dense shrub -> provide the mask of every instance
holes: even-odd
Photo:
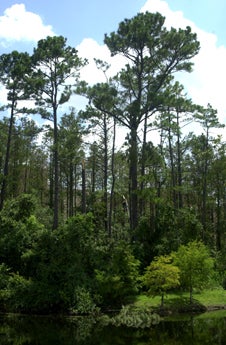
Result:
[[[130,246],[124,242],[120,242],[122,243],[117,243],[109,247],[108,256],[107,261],[102,261],[102,267],[96,269],[96,276],[97,284],[99,292],[102,297],[104,305],[121,305],[130,297],[138,293],[139,262],[134,256]]]

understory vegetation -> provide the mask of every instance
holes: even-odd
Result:
[[[109,239],[103,229],[99,229],[98,220],[90,213],[77,215],[69,218],[65,224],[54,230],[48,230],[38,219],[35,200],[29,195],[24,194],[6,204],[0,215],[0,225],[2,233],[0,244],[1,261],[0,270],[0,307],[2,311],[34,313],[55,313],[61,312],[73,314],[97,314],[101,311],[116,311],[126,304],[131,304],[139,294],[144,293],[151,296],[157,295],[161,297],[161,306],[163,306],[164,296],[173,291],[189,291],[190,303],[193,303],[193,292],[202,291],[204,287],[218,288],[222,285],[223,272],[220,268],[221,261],[214,260],[206,246],[201,242],[195,241],[179,246],[178,250],[168,255],[161,255],[154,258],[149,266],[143,267],[135,255],[137,243],[129,243],[124,239]]]
[[[1,105],[0,138],[0,311],[7,312],[41,313],[97,314],[101,311],[115,311],[122,308],[120,316],[113,322],[122,322],[131,308],[121,306],[133,302],[138,295],[158,296],[161,306],[165,305],[169,293],[187,292],[190,305],[194,302],[194,294],[207,288],[226,288],[226,221],[226,165],[225,144],[217,131],[225,126],[218,121],[217,111],[209,104],[201,106],[189,99],[177,76],[192,72],[193,58],[198,54],[200,46],[195,33],[188,27],[184,29],[167,29],[164,25],[165,18],[158,13],[141,13],[120,23],[117,31],[105,36],[104,41],[112,56],[121,56],[126,65],[115,75],[111,75],[111,65],[95,58],[96,67],[104,74],[105,82],[89,85],[80,78],[80,71],[88,64],[88,60],[82,60],[75,49],[67,45],[67,39],[61,36],[49,37],[39,41],[32,55],[15,51],[0,56],[0,86],[6,90],[7,102]],[[84,110],[71,107],[76,94],[88,101]],[[133,312],[134,318],[143,321],[136,308]],[[125,133],[125,138],[119,138],[119,131]],[[142,311],[144,319],[148,312]],[[145,322],[152,322],[148,317]]]

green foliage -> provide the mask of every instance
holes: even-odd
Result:
[[[161,295],[162,299],[161,305],[163,305],[164,299],[164,295],[167,291],[179,286],[180,284],[180,271],[178,267],[173,264],[171,256],[160,256],[155,258],[152,262],[146,269],[146,271],[142,278],[143,283],[148,289],[148,293],[152,295]]]
[[[190,291],[190,300],[192,303],[192,293],[194,288],[201,290],[211,281],[211,275],[213,274],[214,262],[210,255],[208,248],[201,242],[197,241],[193,241],[188,243],[187,245],[181,245],[178,250],[178,251],[173,254],[174,264],[178,266],[180,270],[180,278],[181,286],[186,290]]]
[[[137,308],[131,305],[127,305],[129,306],[123,306],[119,314],[113,317],[109,320],[110,324],[111,324],[118,327],[119,326],[123,326],[137,328],[146,328],[159,323],[160,319],[160,318],[157,314],[153,313],[152,309],[148,307],[143,307]]]
[[[28,76],[31,71],[31,59],[28,53],[20,53],[16,51],[11,52],[13,53],[8,54],[4,54],[0,56],[0,80],[5,86],[8,91],[7,95],[8,100],[12,102],[16,108],[15,100],[22,100],[29,96],[25,93]],[[23,109],[20,110],[23,112]],[[25,113],[25,108],[24,111]]]
[[[7,285],[8,284],[9,272],[10,271],[8,267],[7,267],[5,263],[1,263],[3,264],[0,264],[0,289],[4,289]]]
[[[48,37],[39,41],[37,46],[34,50],[32,57],[33,69],[33,73],[30,79],[31,92],[37,103],[37,105],[41,107],[40,111],[44,118],[49,116],[52,120],[56,114],[49,114],[49,111],[43,109],[49,107],[57,109],[57,106],[68,101],[72,92],[70,83],[65,84],[65,81],[70,78],[74,78],[74,82],[78,77],[78,71],[86,62],[78,57],[76,49],[66,45],[66,38],[59,36],[52,37]],[[45,70],[43,70],[42,66],[45,66]]]
[[[15,273],[11,273],[8,278],[8,282],[6,287],[2,291],[1,290],[4,303],[7,305],[7,310],[13,312],[21,312],[25,311],[28,312],[30,307],[32,311],[32,304],[30,298],[29,299],[30,294],[30,290],[32,282],[30,279],[27,279]]]
[[[38,222],[36,218],[32,213],[35,208],[35,203],[33,197],[25,194],[18,197],[11,201],[7,201],[3,209],[0,214],[0,226],[1,230],[0,245],[0,260],[6,264],[15,272],[20,272],[24,274],[29,274],[26,270],[26,266],[23,259],[32,248],[37,239],[43,230],[43,226]]]
[[[102,257],[101,268],[95,269],[98,290],[103,299],[103,304],[106,305],[118,304],[121,305],[127,298],[137,294],[138,290],[139,265],[139,261],[135,258],[129,245],[123,242],[106,247],[108,248],[107,255],[104,262]]]
[[[26,262],[33,274],[33,281],[36,287],[36,297],[39,301],[39,305],[48,306],[50,310],[61,309],[75,311],[79,313],[89,313],[94,311],[96,305],[103,305],[108,306],[114,304],[121,304],[126,298],[138,292],[138,271],[139,263],[133,255],[130,246],[125,243],[111,243],[99,232],[98,236],[94,225],[92,213],[79,215],[69,218],[67,224],[60,228],[51,232],[43,232],[36,243],[32,251],[27,254]],[[45,290],[49,300],[49,305],[44,292]]]
[[[62,306],[59,303],[59,292],[57,286],[53,287],[42,282],[36,281],[30,278],[26,278],[22,276],[17,273],[9,273],[5,278],[6,283],[4,287],[0,291],[0,300],[1,310],[9,312],[41,313],[52,313],[61,310]]]
[[[225,270],[226,264],[226,255],[225,251],[219,251],[215,253],[216,263],[215,261],[216,269],[216,280],[225,290],[226,288],[226,268]]]
[[[209,105],[206,109],[196,106],[182,94],[183,88],[179,83],[175,83],[173,73],[180,71],[191,71],[193,57],[198,53],[199,45],[189,26],[185,30],[165,27],[163,15],[145,12],[120,23],[117,31],[105,36],[105,41],[112,55],[122,54],[127,62],[122,70],[115,77],[108,79],[106,73],[110,65],[96,59],[96,64],[106,77],[106,82],[90,86],[84,82],[80,83],[77,92],[88,97],[89,103],[87,109],[78,116],[73,109],[58,122],[58,111],[60,106],[68,102],[79,77],[79,71],[87,62],[80,59],[75,48],[68,46],[65,37],[48,37],[39,41],[31,57],[26,53],[14,52],[0,56],[0,83],[6,88],[11,117],[0,121],[0,181],[1,185],[0,208],[0,296],[2,309],[18,311],[46,312],[71,310],[78,313],[92,313],[97,306],[121,305],[138,292],[140,260],[143,270],[150,262],[142,281],[150,293],[163,295],[179,285],[179,270],[181,286],[192,294],[193,289],[201,289],[210,277],[213,269],[213,261],[201,242],[191,242],[186,246],[180,245],[201,237],[223,254],[217,266],[220,279],[225,280],[225,259],[223,255],[225,244],[225,145],[220,146],[220,138],[213,140],[210,128],[221,128],[214,109]],[[23,99],[33,99],[39,108],[35,110],[43,117],[54,121],[54,125],[47,134],[49,140],[44,150],[36,141],[39,130],[33,122],[15,116],[20,113],[31,114],[33,110],[18,107]],[[194,119],[200,123],[204,131],[202,135],[181,138],[182,125]],[[83,136],[89,129],[84,119],[98,126],[98,143],[92,143],[89,150],[83,148]],[[122,125],[129,131],[125,150],[115,152],[115,125]],[[161,130],[161,144],[157,147],[147,140],[147,132],[156,126]],[[94,212],[74,216],[79,209]],[[149,122],[153,114],[160,114],[153,123]],[[37,204],[32,194],[22,194],[22,191],[32,193],[39,199]],[[132,245],[123,241],[131,238],[135,240]],[[80,186],[82,172],[83,176],[82,194]],[[174,250],[173,259],[168,255]],[[89,157],[84,156],[90,150]]]
[[[10,269],[6,266],[7,265],[3,263],[1,264],[0,265],[0,310],[5,312],[7,303],[8,295],[8,287],[10,275],[9,276]]]
[[[179,245],[195,239],[200,236],[202,229],[202,225],[193,209],[185,207],[181,209],[177,210],[168,202],[163,198],[156,198],[152,197],[152,206],[154,210],[154,214],[149,215],[147,214],[140,218],[138,227],[137,228],[135,234],[137,241],[134,245],[137,258],[139,258],[142,264],[142,268],[146,267],[154,257],[161,255],[169,254],[178,249]]]
[[[72,310],[71,311],[80,315],[86,314],[93,314],[98,311],[98,309],[93,301],[93,300],[89,291],[82,287],[77,287],[75,290],[75,307],[70,309]]]
[[[16,198],[11,200],[7,200],[6,204],[1,212],[1,217],[4,218],[12,219],[16,221],[24,221],[31,215],[32,215],[35,209],[35,200],[32,195],[26,194],[21,194]]]
[[[53,231],[43,231],[37,240],[33,248],[23,258],[32,275],[33,283],[33,287],[36,291],[36,299],[38,302],[33,308],[42,308],[46,312],[61,310],[76,310],[80,312],[90,312],[94,306],[94,302],[92,302],[92,294],[95,294],[94,274],[95,252],[96,243],[94,229],[93,218],[91,214],[79,215],[73,217],[68,220],[67,224]],[[30,292],[33,293],[33,288]]]

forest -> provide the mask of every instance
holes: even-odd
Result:
[[[193,286],[200,287],[209,274],[209,267],[213,270],[210,284],[226,286],[225,224],[226,206],[226,165],[225,144],[219,135],[214,135],[216,129],[225,127],[218,120],[217,112],[209,103],[205,107],[194,103],[187,95],[177,76],[192,72],[193,58],[199,53],[200,45],[190,27],[183,29],[167,29],[164,25],[165,18],[158,13],[145,12],[119,23],[117,31],[104,35],[104,41],[112,56],[120,56],[126,61],[124,66],[114,77],[107,75],[110,66],[107,62],[95,59],[96,67],[104,74],[105,82],[89,85],[79,77],[81,69],[88,64],[88,60],[80,58],[76,49],[67,45],[67,39],[61,36],[48,37],[39,41],[32,54],[15,51],[0,56],[0,84],[7,94],[7,103],[1,105],[0,138],[0,311],[39,313],[56,313],[61,312],[86,313],[121,305],[131,298],[157,284],[157,277],[152,282],[147,273],[158,263],[166,268],[165,277],[175,266],[173,282],[164,287],[161,291],[178,287],[178,273],[186,266],[182,252],[186,248],[205,259],[196,271],[203,279]],[[84,110],[69,106],[69,102],[75,94],[87,98],[87,105]],[[118,130],[126,132],[124,143],[119,147]],[[191,288],[184,278],[181,288]],[[159,139],[157,144],[154,138],[157,134]],[[46,125],[45,119],[53,125]]]

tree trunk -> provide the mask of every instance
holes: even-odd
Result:
[[[169,121],[168,136],[169,154],[170,158],[171,176],[171,180],[172,196],[174,207],[177,208],[177,201],[175,188],[176,186],[175,168],[174,165],[174,158],[172,144],[172,139],[171,126],[171,122],[170,113],[169,116]]]
[[[217,203],[216,208],[217,206],[216,213],[216,218],[217,216],[216,223],[216,249],[217,251],[221,251],[222,247],[221,242],[221,223],[222,225],[221,218],[221,214],[220,197],[220,191],[218,186],[217,188]]]
[[[85,214],[86,212],[86,184],[85,167],[85,162],[83,159],[82,164],[82,213]]]
[[[183,206],[183,202],[182,193],[181,188],[182,190],[182,174],[181,157],[182,157],[181,150],[180,130],[179,117],[179,113],[177,113],[177,165],[178,183],[179,190],[178,193],[178,207],[180,210]]]
[[[104,120],[103,118],[104,134],[104,139],[103,137],[104,143],[104,164],[103,162],[104,168],[104,182],[103,180],[104,188],[104,218],[105,230],[107,234],[109,232],[108,225],[108,193],[107,189],[108,179],[108,142],[107,117],[105,113],[103,114]]]
[[[142,193],[144,189],[144,179],[145,173],[146,155],[147,137],[147,115],[146,113],[144,121],[143,134],[142,152],[141,155],[141,182],[140,187],[141,197],[139,201],[139,207],[140,215],[142,215],[145,211],[145,203]]]
[[[57,117],[57,109],[55,106],[54,109],[53,113],[54,119],[54,136],[53,151],[53,155],[54,175],[54,206],[53,204],[54,210],[53,225],[53,229],[55,229],[58,227],[59,219],[59,171],[58,152],[58,136]]]
[[[73,216],[73,210],[74,206],[73,199],[73,188],[74,184],[73,171],[73,163],[74,162],[70,161],[69,168],[69,217]]]
[[[49,182],[50,180],[49,187],[49,205],[50,209],[53,209],[54,205],[54,178],[53,163],[54,165],[53,160],[53,156],[51,153],[50,157],[49,170]]]
[[[206,228],[207,208],[206,203],[207,205],[207,181],[208,163],[208,151],[209,143],[208,130],[207,132],[204,150],[203,152],[205,152],[204,161],[203,181],[202,186],[202,216],[201,214],[203,228],[202,235],[202,240],[204,240],[206,233]]]
[[[137,143],[137,129],[134,127],[132,127],[131,132],[131,137],[130,158],[130,186],[129,190],[130,194],[130,226],[132,231],[137,227],[138,223],[138,207],[137,186],[137,168],[138,164]]]
[[[9,167],[10,151],[11,145],[12,133],[14,121],[14,110],[15,102],[13,99],[11,107],[11,113],[8,131],[7,145],[6,150],[5,160],[3,172],[3,178],[1,190],[0,199],[0,210],[4,209],[3,208],[6,195],[7,184],[7,180],[9,171]]]
[[[114,117],[113,132],[113,137],[112,141],[113,141],[112,145],[112,149],[111,168],[111,172],[112,182],[110,195],[109,210],[109,219],[108,232],[110,238],[112,234],[112,223],[113,205],[114,190],[115,184],[115,173],[114,169],[115,159],[115,147],[116,129],[116,121]]]

